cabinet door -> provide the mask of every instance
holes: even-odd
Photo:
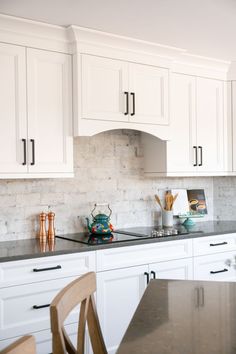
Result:
[[[236,81],[232,81],[232,108],[233,126],[233,137],[234,137],[236,136]],[[233,171],[236,172],[236,139],[234,138],[233,141]]]
[[[203,78],[197,78],[196,81],[197,123],[197,139],[199,148],[198,149],[198,172],[215,172],[224,170],[224,123],[223,100],[223,81]]]
[[[1,140],[0,159],[0,173],[23,173],[27,172],[27,166],[24,160],[24,150],[27,139],[27,128],[26,105],[26,71],[25,48],[18,46],[0,43],[0,124],[0,136]],[[21,141],[25,138],[25,142]]]
[[[83,118],[113,121],[128,121],[128,74],[128,64],[122,61],[87,55],[82,55],[82,118]]]
[[[28,113],[29,163],[29,171],[41,173],[54,172],[73,172],[73,152],[71,98],[72,81],[71,60],[70,55],[34,49],[27,49],[27,73],[28,95]]]
[[[196,171],[197,168],[196,163],[196,134],[195,93],[195,78],[191,76],[179,74],[172,74],[171,79],[171,107],[170,111],[171,117],[171,125],[172,137],[171,141],[167,142],[168,172],[189,172]]]
[[[185,259],[175,260],[171,261],[149,264],[149,271],[152,277],[156,277],[158,279],[176,279],[185,280],[183,279],[189,280],[193,279],[193,273],[192,258],[187,258]]]
[[[226,350],[226,337],[228,334],[225,330],[224,323],[227,318],[227,308],[229,303],[229,299],[224,288],[218,282],[214,282],[211,286],[207,286],[207,283],[203,282],[199,282],[196,288],[198,295],[195,299],[198,299],[194,315],[195,319],[194,336],[196,353],[230,353],[231,351]]]
[[[168,104],[168,69],[160,68],[152,66],[137,64],[129,64],[130,110],[130,122],[149,124],[168,125],[169,121]]]
[[[148,266],[137,266],[139,267],[134,267],[97,273],[97,304],[98,312],[103,334],[109,354],[115,353],[134,313],[144,291],[146,286],[146,279],[144,273],[148,271]]]

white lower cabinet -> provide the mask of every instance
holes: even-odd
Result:
[[[56,294],[69,283],[83,274],[90,271],[96,271],[96,254],[93,252],[83,252],[75,254],[71,254],[10,262],[0,263],[0,351],[21,336],[28,334],[32,334],[36,337],[37,350],[37,354],[48,354],[52,352],[49,306]],[[67,318],[65,322],[67,332],[72,341],[76,342],[79,313],[79,309],[77,306]],[[89,346],[88,339],[86,339],[86,353],[89,353]]]
[[[225,252],[214,254],[196,257],[194,257],[194,279],[198,280],[227,281],[236,281],[236,261],[235,263],[236,255],[236,251],[231,252]]]
[[[149,272],[151,276],[151,278],[162,279],[169,279],[192,280],[193,278],[193,271],[192,260],[191,258],[187,258],[185,259],[175,260],[166,262],[162,262],[151,264],[149,264]]]
[[[148,274],[148,265],[140,266],[101,272],[97,274],[97,305],[99,318],[108,352],[111,354],[115,353],[140,300],[146,287],[146,283],[147,279],[144,273]]]
[[[214,340],[208,340],[209,336],[213,338],[219,332],[220,320],[220,314],[215,314],[215,326],[206,332],[206,339],[201,332],[201,323],[207,323],[207,315],[217,304],[211,304],[211,296],[204,287],[204,280],[229,281],[236,281],[236,255],[235,234],[229,234],[180,240],[105,249],[101,250],[19,261],[0,263],[0,350],[24,334],[31,333],[35,335],[38,354],[46,354],[51,353],[51,341],[49,307],[45,307],[64,286],[77,277],[89,271],[97,271],[97,290],[96,297],[98,313],[104,338],[109,354],[115,353],[148,283],[152,279],[188,279],[200,280],[193,294],[189,294],[189,304],[185,305],[192,307],[192,302],[195,302],[194,311],[189,314],[191,321],[197,321],[196,332],[185,340],[189,341],[198,340],[196,346],[203,352],[202,348],[207,348],[206,352],[215,352],[208,342],[214,343]],[[70,337],[75,340],[77,331],[78,311],[77,307],[67,319],[66,326]],[[167,295],[169,314],[181,318],[182,313],[178,300],[181,296],[181,288],[174,298],[169,299]],[[225,304],[227,297],[223,293],[215,301],[219,302],[219,311],[226,311]],[[88,338],[86,338],[86,354],[92,353]],[[185,328],[179,328],[176,334],[176,341],[180,337]],[[216,340],[221,341],[221,336]],[[224,348],[224,343],[219,344]],[[201,336],[201,342],[197,339]],[[185,320],[184,325],[189,322]]]
[[[98,312],[103,334],[107,348],[109,354],[114,354],[118,347],[146,287],[149,280],[154,278],[167,279],[192,279],[193,274],[191,254],[192,256],[191,240],[177,240],[179,241],[165,242],[136,246],[102,250],[97,253],[97,266],[99,270],[97,274],[97,304]],[[171,258],[178,258],[178,254],[180,259],[171,260]],[[174,249],[176,250],[175,256]]]
[[[0,303],[1,307],[0,330],[0,340],[6,338],[24,335],[26,333],[30,330],[30,332],[34,332],[46,329],[49,327],[50,318],[49,307],[51,302],[58,292],[77,277],[69,277],[60,279],[31,284],[27,284],[20,286],[6,288],[0,289]],[[77,318],[76,310],[67,318],[67,323],[71,323],[75,322]]]

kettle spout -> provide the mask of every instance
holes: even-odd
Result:
[[[90,221],[88,217],[84,218],[86,219],[88,229],[91,233],[91,226]]]

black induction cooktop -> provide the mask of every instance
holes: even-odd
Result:
[[[118,229],[116,231],[109,235],[96,236],[86,232],[55,236],[58,238],[64,239],[72,241],[89,245],[110,244],[108,243],[125,242],[129,241],[131,242],[140,239],[159,238],[171,236],[186,235],[189,233],[183,226],[178,226],[171,228],[150,227],[134,227],[130,228]]]

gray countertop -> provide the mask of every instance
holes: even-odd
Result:
[[[100,249],[113,248],[136,245],[146,244],[150,243],[171,241],[175,240],[202,237],[213,235],[228,234],[236,232],[236,221],[222,221],[218,222],[214,221],[197,223],[195,226],[188,230],[189,234],[183,235],[171,236],[159,238],[143,239],[141,238],[137,240],[113,243],[107,243],[96,245],[89,245],[58,238],[57,237],[54,244],[49,244],[43,245],[36,239],[19,240],[0,242],[0,262],[4,262],[11,261],[34,258],[80,252],[92,251]],[[73,234],[75,240],[77,235],[81,234]],[[64,235],[65,238],[71,235]]]
[[[236,342],[235,338],[236,318],[236,284],[232,282],[222,282],[179,280],[151,280],[140,302],[118,349],[117,354],[193,354],[231,354],[236,353]],[[198,299],[197,293],[202,294]]]

